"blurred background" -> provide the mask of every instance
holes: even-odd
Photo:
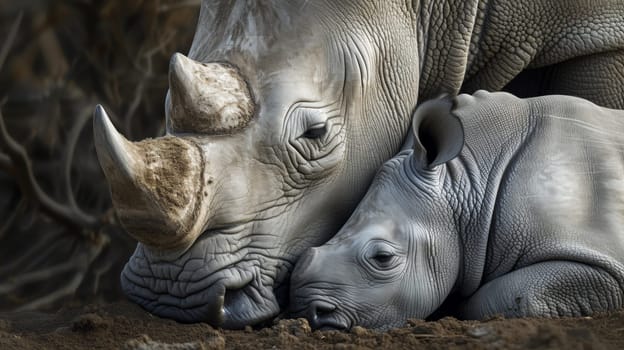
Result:
[[[108,187],[98,164],[92,138],[92,114],[96,104],[104,105],[117,128],[131,141],[161,135],[164,131],[164,99],[168,85],[167,75],[169,58],[176,51],[187,53],[190,46],[201,0],[0,0],[0,311],[17,310],[54,310],[64,305],[98,301],[111,301],[123,298],[119,286],[119,274],[136,243],[121,231],[111,209]]]

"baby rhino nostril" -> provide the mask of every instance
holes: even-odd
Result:
[[[336,308],[335,306],[328,303],[320,302],[321,301],[317,302],[314,302],[314,306],[316,315],[321,316],[328,314],[334,311]]]
[[[319,328],[323,325],[322,320],[323,316],[330,314],[336,309],[336,306],[326,302],[320,301],[313,301],[310,305],[309,310],[308,317],[312,327],[315,328]]]

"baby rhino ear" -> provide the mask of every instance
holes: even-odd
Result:
[[[452,114],[453,104],[452,98],[448,97],[443,97],[438,99],[428,101],[420,105],[413,114],[412,129],[414,140],[414,147],[413,160],[416,166],[421,169],[432,169],[453,159],[459,154],[464,144],[464,132],[462,123],[456,116]]]

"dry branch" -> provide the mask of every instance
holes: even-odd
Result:
[[[23,13],[20,13],[13,23],[4,44],[0,50],[0,71],[2,68],[15,39],[20,25],[23,17]]]
[[[65,183],[66,198],[69,203],[69,206],[75,211],[85,215],[76,203],[73,190],[71,172],[71,167],[73,162],[75,150],[79,140],[79,137],[86,124],[91,120],[91,108],[83,109],[80,114],[77,122],[75,123],[68,136],[68,143],[65,150],[63,162],[64,165],[63,170],[63,176]]]
[[[17,206],[12,212],[5,220],[0,227],[0,239],[3,239],[2,238],[13,224],[18,216],[22,213],[25,208],[25,202],[22,198]]]
[[[6,154],[0,153],[0,168],[4,169],[8,169],[10,168],[12,164],[10,159]]]
[[[34,176],[31,162],[24,148],[15,141],[9,134],[6,128],[2,114],[0,110],[0,146],[7,152],[10,159],[9,166],[10,167],[3,169],[14,175],[23,193],[40,205],[44,211],[52,217],[70,226],[81,229],[88,228],[96,228],[102,224],[96,217],[86,214],[75,208],[61,204],[50,197],[43,191]],[[79,232],[84,235],[84,231],[80,230]]]
[[[25,149],[11,137],[6,127],[3,116],[0,110],[0,148],[4,150],[7,154],[0,154],[0,167],[14,176],[24,194],[41,205],[42,209],[52,217],[73,227],[81,229],[77,231],[84,235],[83,229],[88,228],[95,228],[101,224],[99,220],[95,217],[84,213],[75,206],[67,206],[57,202],[47,195],[41,188],[34,176],[32,168],[32,164]],[[0,50],[0,70],[1,70],[16,37],[23,16],[21,13],[13,23],[8,37]]]
[[[158,11],[161,12],[166,12],[185,7],[197,7],[201,5],[201,0],[180,0],[179,2],[172,4],[161,4],[159,7]]]
[[[200,0],[164,0],[154,1],[132,0],[72,1],[38,0],[0,7],[0,12],[9,30],[8,39],[0,38],[0,101],[0,110],[6,118],[0,114],[0,219],[0,254],[0,310],[35,309],[52,310],[69,300],[84,299],[110,300],[121,297],[118,285],[120,270],[137,243],[123,233],[115,221],[107,185],[96,158],[90,130],[92,108],[97,102],[106,105],[116,124],[125,126],[124,133],[136,139],[155,136],[163,132],[162,104],[167,88],[167,72],[169,57],[173,52],[187,50],[191,42]],[[15,16],[22,10],[25,16]]]

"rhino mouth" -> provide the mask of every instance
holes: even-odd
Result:
[[[299,309],[291,311],[291,316],[296,317],[302,317],[307,318],[311,327],[316,330],[337,330],[342,331],[350,329],[352,326],[351,321],[346,317],[341,314],[337,303],[317,298],[301,298],[300,295],[294,303],[301,306]]]
[[[332,330],[343,331],[348,330],[352,327],[348,324],[334,315],[329,317],[325,316],[323,317],[319,317],[318,320],[312,327],[317,330],[325,331]]]
[[[259,262],[245,260],[217,261],[220,256],[232,256],[236,254],[223,253],[215,256],[208,248],[212,244],[203,234],[190,248],[176,259],[164,259],[160,257],[143,244],[139,243],[135,252],[123,269],[121,276],[122,289],[129,299],[155,315],[185,323],[206,322],[214,326],[237,329],[272,318],[278,314],[280,309],[272,283],[261,272]]]

